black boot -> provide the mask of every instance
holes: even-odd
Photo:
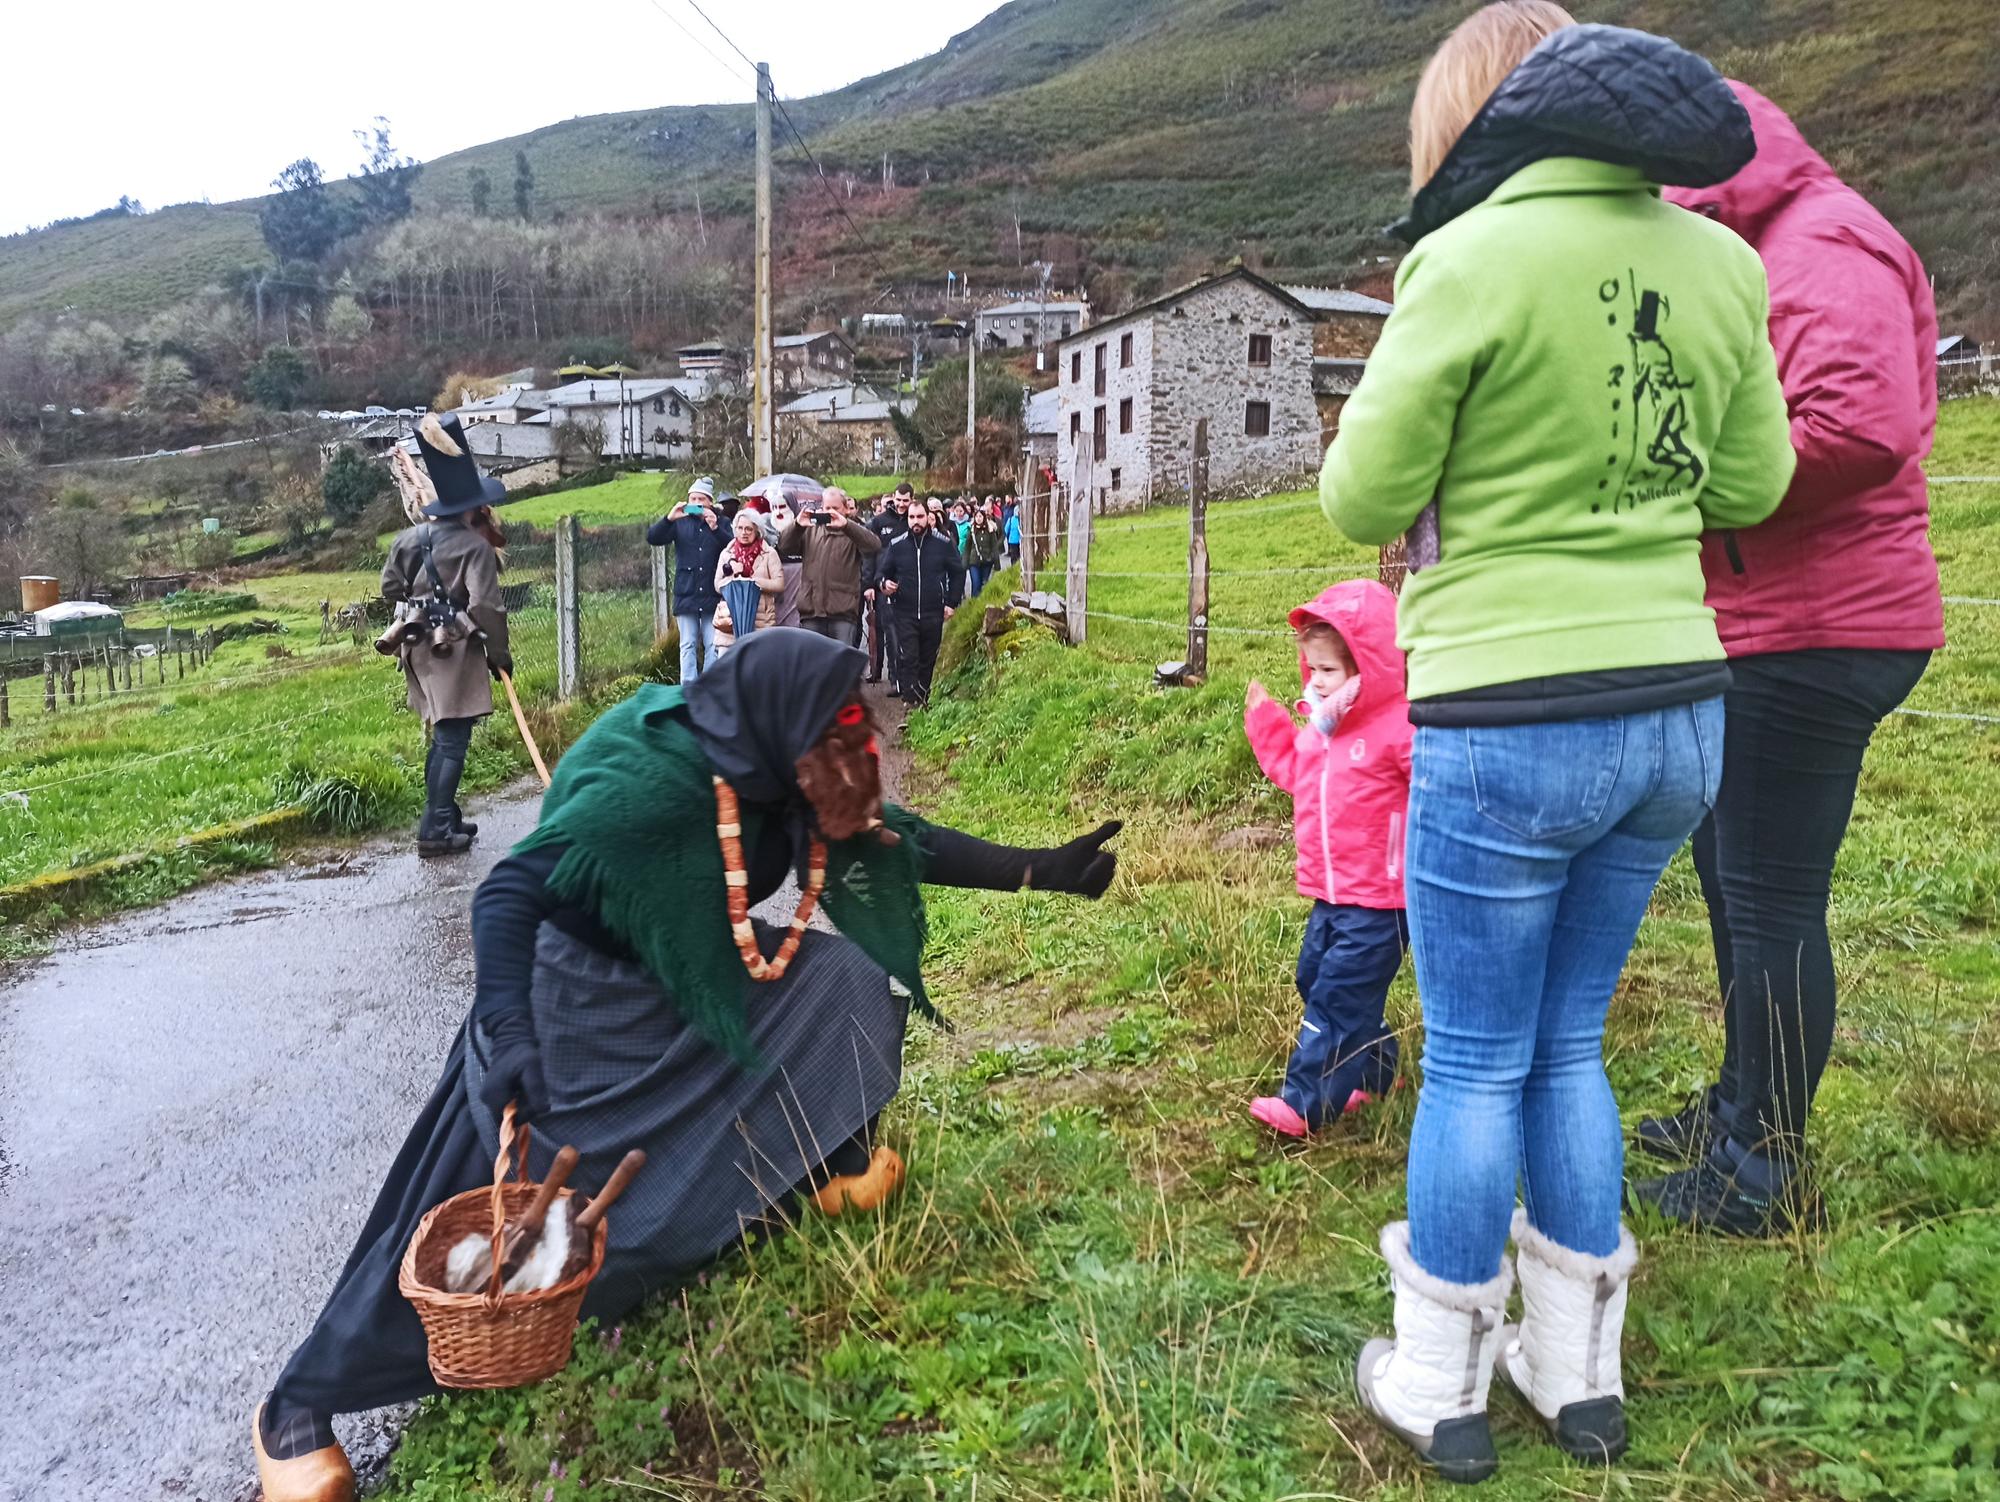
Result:
[[[466,820],[461,807],[454,802],[452,811],[453,821],[452,826],[455,831],[466,835],[471,838],[476,839],[479,832],[479,825],[475,822]]]
[[[1629,1204],[1649,1206],[1665,1219],[1699,1230],[1748,1239],[1780,1238],[1798,1231],[1821,1232],[1827,1226],[1824,1202],[1802,1169],[1786,1171],[1766,1159],[1745,1153],[1725,1139],[1717,1142],[1694,1166],[1672,1174],[1631,1183],[1626,1194]]]
[[[464,853],[472,846],[472,836],[453,828],[451,810],[447,808],[440,810],[427,810],[419,826],[417,842],[417,854],[422,860]]]
[[[1681,1111],[1667,1116],[1642,1118],[1634,1133],[1634,1146],[1652,1157],[1683,1164],[1696,1162],[1708,1152],[1717,1133],[1718,1087],[1711,1086],[1695,1095]]]

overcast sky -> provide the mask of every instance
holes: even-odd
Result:
[[[311,155],[333,179],[353,172],[361,157],[351,132],[387,115],[398,149],[423,160],[572,117],[664,105],[751,99],[754,89],[722,65],[751,70],[693,10],[697,3],[753,58],[770,63],[779,95],[794,98],[834,88],[928,54],[998,6],[999,0],[759,0],[589,0],[565,6],[542,0],[479,0],[447,6],[333,5],[261,0],[99,0],[7,3],[8,107],[17,127],[0,171],[0,233],[101,209],[127,193],[151,208],[208,197],[216,203],[261,194],[286,162]]]

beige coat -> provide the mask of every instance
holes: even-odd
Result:
[[[506,610],[500,594],[498,554],[483,537],[453,518],[431,523],[433,557],[447,596],[487,635],[485,643],[471,638],[454,644],[448,655],[436,655],[422,640],[404,647],[401,657],[408,685],[410,707],[430,725],[444,719],[475,718],[493,713],[490,662],[510,663]],[[433,593],[424,562],[420,527],[412,527],[396,535],[382,573],[381,594],[389,602],[422,601]]]
[[[760,590],[755,629],[764,629],[776,625],[784,581],[782,563],[774,548],[767,544],[760,549],[754,564],[751,579]],[[738,578],[733,552],[726,546],[718,563],[715,586],[719,594],[724,585]]]

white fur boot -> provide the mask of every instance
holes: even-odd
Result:
[[[1363,1348],[1357,1370],[1357,1387],[1363,1406],[1450,1482],[1478,1482],[1492,1475],[1498,1466],[1486,1415],[1487,1398],[1513,1273],[1504,1259],[1499,1275],[1483,1284],[1452,1284],[1424,1272],[1410,1255],[1408,1222],[1398,1222],[1383,1228],[1380,1245],[1391,1272],[1395,1298],[1395,1341],[1376,1339]]]
[[[1594,1256],[1564,1248],[1529,1225],[1525,1210],[1517,1210],[1513,1224],[1523,1302],[1523,1320],[1503,1331],[1501,1367],[1505,1375],[1547,1425],[1560,1448],[1577,1460],[1606,1464],[1622,1456],[1627,1446],[1620,1357],[1629,1281],[1638,1259],[1631,1232],[1621,1227],[1618,1250],[1607,1256]]]

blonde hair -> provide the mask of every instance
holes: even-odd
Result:
[[[1484,6],[1458,25],[1428,61],[1418,84],[1409,124],[1413,194],[1432,178],[1471,121],[1506,76],[1548,35],[1577,23],[1567,10],[1550,0],[1502,0]]]

